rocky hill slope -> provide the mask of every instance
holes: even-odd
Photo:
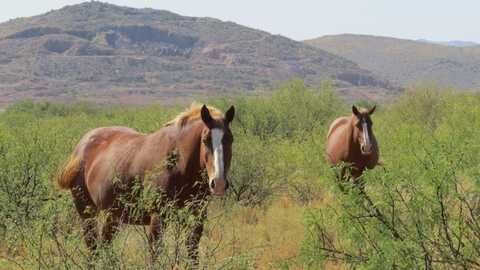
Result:
[[[313,46],[344,57],[359,64],[362,68],[367,69],[398,86],[406,86],[413,84],[435,82],[443,86],[451,86],[465,90],[480,90],[480,46],[464,47],[454,47],[409,40],[384,37],[348,34],[344,35],[326,36],[304,42]]]
[[[184,17],[167,11],[121,7],[98,2],[87,2],[82,4],[67,7],[34,17],[17,19],[0,24],[0,103],[7,103],[26,97],[66,100],[85,99],[105,102],[145,103],[155,100],[183,99],[187,97],[225,94],[235,90],[248,91],[256,89],[269,89],[273,84],[300,77],[313,86],[326,79],[331,80],[348,95],[358,95],[371,91],[384,92],[393,91],[387,82],[378,78],[369,71],[346,59],[320,49],[282,37],[232,23],[209,18]]]

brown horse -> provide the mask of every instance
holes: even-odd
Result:
[[[126,127],[107,127],[90,130],[77,144],[71,157],[58,178],[58,183],[61,188],[71,190],[76,208],[81,218],[85,241],[89,249],[93,251],[97,248],[96,216],[101,211],[107,212],[107,220],[103,226],[101,240],[106,243],[110,242],[121,223],[141,225],[149,225],[149,241],[153,260],[156,256],[155,244],[160,238],[165,226],[163,207],[183,208],[188,206],[200,221],[196,224],[187,241],[187,248],[190,256],[194,263],[198,263],[198,246],[203,230],[203,224],[206,214],[203,207],[210,194],[223,196],[228,187],[227,176],[232,155],[233,136],[230,129],[230,124],[234,117],[235,111],[233,105],[224,115],[216,108],[192,105],[190,109],[182,113],[157,131],[150,134],[143,134]],[[157,205],[139,215],[132,215],[132,207],[138,200],[133,189],[137,183],[143,189],[149,187],[161,195]]]
[[[351,173],[354,178],[361,176],[365,168],[372,169],[378,164],[379,156],[379,151],[376,139],[373,133],[371,116],[375,110],[375,106],[370,109],[359,109],[352,105],[352,115],[348,117],[341,117],[336,119],[331,125],[327,136],[326,147],[326,155],[328,162],[332,165],[338,165],[344,162],[352,165],[352,169]],[[345,177],[345,170],[342,170],[342,177]]]

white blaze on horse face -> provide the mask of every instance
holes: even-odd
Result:
[[[368,129],[368,125],[366,119],[362,119],[362,128],[364,140],[364,147],[363,145],[364,154],[370,154],[372,146],[371,143]]]
[[[220,129],[215,128],[211,130],[212,145],[214,158],[214,175],[210,179],[210,186],[212,186],[212,181],[216,181],[214,191],[220,195],[221,195],[225,192],[225,188],[226,184],[224,176],[224,154],[222,140],[224,135],[224,131]]]

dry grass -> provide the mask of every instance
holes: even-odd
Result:
[[[298,255],[305,233],[304,214],[307,207],[322,207],[334,198],[327,195],[306,206],[299,204],[287,196],[280,196],[267,207],[260,207],[254,208],[238,206],[225,210],[213,206],[209,214],[213,219],[202,242],[203,249],[216,243],[220,246],[214,255],[217,262],[226,261],[230,258],[242,254],[249,256],[254,262],[254,269],[278,269],[280,265],[288,265],[288,269],[303,269],[302,265],[296,265],[295,260]],[[333,263],[328,263],[321,269],[344,269]]]
[[[251,207],[236,205],[229,207],[223,207],[216,203],[212,204],[209,210],[209,219],[201,243],[201,260],[204,265],[214,269],[222,266],[231,264],[235,258],[242,257],[249,261],[248,265],[256,269],[277,269],[280,263],[294,260],[297,256],[305,233],[303,219],[306,207],[295,202],[287,196],[281,196],[266,207]],[[134,226],[125,226],[115,242],[116,247],[124,250],[120,252],[126,255],[122,258],[127,262],[142,262],[145,258],[145,241],[142,227]],[[166,245],[171,249],[175,245],[173,237],[174,232],[170,228],[165,235]],[[318,200],[310,206],[321,206],[324,200]],[[304,269],[300,266],[291,269]],[[326,269],[340,269],[330,267]]]
[[[325,207],[334,200],[330,193],[325,193],[317,200],[306,206],[299,203],[286,194],[276,197],[272,202],[260,207],[253,207],[236,204],[224,206],[220,201],[212,203],[209,210],[207,223],[200,247],[201,263],[206,269],[217,269],[227,266],[231,269],[304,269],[303,265],[297,259],[302,242],[305,235],[304,215],[307,208]],[[146,248],[146,231],[144,227],[125,225],[114,241],[114,251],[121,259],[123,265],[132,265],[141,266],[148,258],[148,252]],[[173,269],[180,269],[172,255],[178,247],[175,228],[169,228],[165,234],[165,242],[170,260],[167,264]],[[0,270],[7,269],[18,269],[15,263],[0,255]],[[347,269],[344,267],[330,262],[318,269]],[[181,257],[179,261],[186,258],[185,248],[180,247]],[[75,233],[80,233],[78,223],[74,227],[78,227]],[[86,247],[80,249],[86,252]],[[17,258],[20,262],[23,258]],[[80,245],[84,246],[82,240]],[[239,264],[236,260],[241,260]],[[50,255],[55,256],[54,252]]]

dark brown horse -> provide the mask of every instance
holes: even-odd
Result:
[[[336,119],[331,125],[327,136],[326,147],[326,155],[328,162],[332,165],[338,165],[344,162],[352,165],[352,175],[355,179],[360,176],[366,168],[372,169],[378,164],[379,156],[379,151],[376,139],[373,133],[371,116],[375,110],[375,106],[370,109],[359,109],[352,105],[352,115],[348,117],[341,117]],[[345,177],[343,170],[342,177]]]
[[[82,220],[85,241],[89,249],[95,250],[97,242],[96,217],[101,210],[107,212],[107,220],[102,229],[102,241],[109,243],[118,229],[119,224],[123,223],[141,225],[149,225],[149,241],[153,258],[155,258],[155,244],[160,238],[165,225],[162,207],[182,208],[189,205],[200,221],[195,226],[188,239],[187,246],[188,252],[194,263],[198,262],[198,246],[203,230],[203,222],[207,213],[202,208],[210,194],[223,196],[228,187],[227,176],[231,161],[233,136],[229,126],[234,117],[234,109],[233,105],[223,116],[217,108],[193,106],[153,134],[143,134],[126,127],[105,127],[92,130],[85,135],[76,146],[74,152],[58,178],[58,183],[61,188],[71,190],[76,208]],[[149,187],[161,195],[158,205],[139,215],[132,215],[131,207],[136,203],[134,188],[137,183],[142,188]]]

